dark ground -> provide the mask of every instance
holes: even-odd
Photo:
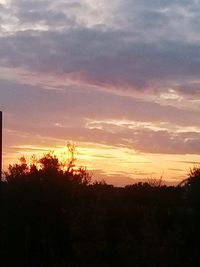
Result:
[[[37,171],[37,172],[20,175],[1,184],[1,266],[5,267],[26,266],[40,267],[41,266],[54,267],[117,266],[135,266],[170,267],[175,266],[187,267],[200,266],[200,191],[198,186],[193,187],[188,184],[182,187],[153,186],[146,183],[129,186],[122,188],[116,188],[102,183],[91,185],[83,182],[83,180],[77,181],[75,176],[70,178],[65,174]]]

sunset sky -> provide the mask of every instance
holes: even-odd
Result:
[[[103,178],[116,185],[125,185],[143,179],[163,176],[163,179],[170,183],[177,183],[186,177],[189,168],[200,161],[200,15],[200,0],[79,0],[0,0],[0,108],[4,113],[3,135],[4,139],[4,168],[22,155],[42,154],[50,150],[62,156],[69,140],[77,144],[77,164],[85,166],[92,171],[94,177]]]

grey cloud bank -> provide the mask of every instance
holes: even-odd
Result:
[[[126,0],[100,1],[61,1],[40,0],[34,1],[14,0],[9,3],[0,5],[0,69],[9,69],[10,78],[0,77],[0,106],[9,113],[8,126],[12,129],[24,130],[22,126],[26,124],[27,131],[37,134],[51,133],[52,136],[61,138],[73,136],[78,139],[117,145],[121,144],[139,151],[151,153],[163,153],[198,154],[200,137],[198,132],[173,133],[169,131],[162,131],[138,129],[134,131],[129,129],[114,128],[112,133],[104,129],[85,129],[85,122],[87,118],[98,120],[113,119],[124,119],[145,122],[163,122],[184,127],[200,127],[200,36],[199,32],[200,20],[200,1],[142,0]],[[54,74],[59,73],[60,78],[73,74],[79,82],[79,86],[57,86],[64,92],[46,91],[41,76]],[[15,76],[18,69],[28,74],[24,77],[23,85]],[[31,86],[32,74],[38,75],[38,86]],[[22,125],[16,125],[15,116],[22,118]],[[57,122],[66,127],[54,127]],[[128,93],[130,97],[124,96]]]

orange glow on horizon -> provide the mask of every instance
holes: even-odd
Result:
[[[154,178],[159,179],[162,175],[164,181],[171,184],[177,184],[186,177],[191,166],[193,166],[192,162],[185,160],[185,155],[174,155],[174,159],[172,159],[172,155],[164,155],[156,154],[140,153],[124,147],[109,146],[95,143],[82,142],[77,144],[77,147],[75,155],[77,167],[86,167],[88,171],[90,171],[94,179],[100,180],[103,179],[115,185],[123,185],[133,183],[142,180]],[[4,153],[4,170],[10,164],[16,163],[21,156],[25,156],[28,160],[29,163],[33,154],[38,158],[49,152],[53,152],[58,157],[61,162],[68,162],[69,156],[67,146],[55,146],[38,146],[28,145],[14,146],[14,154]],[[192,158],[198,162],[198,156]],[[188,159],[191,157],[188,154]]]

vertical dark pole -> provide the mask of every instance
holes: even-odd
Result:
[[[0,181],[1,183],[2,175],[2,111],[0,111]]]

